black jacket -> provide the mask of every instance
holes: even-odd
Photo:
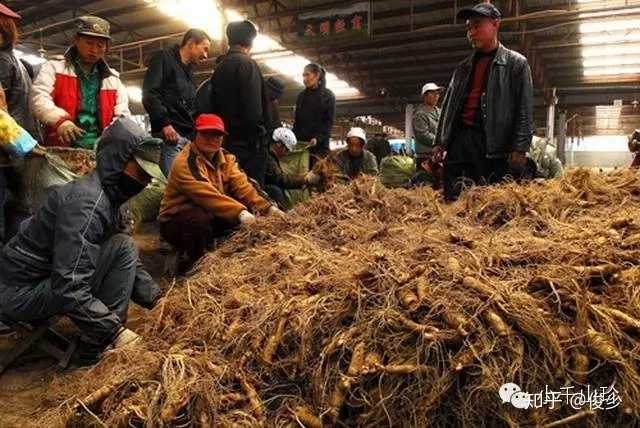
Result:
[[[238,49],[232,47],[219,63],[212,75],[212,102],[213,112],[222,117],[230,139],[251,141],[266,135],[265,125],[266,121],[266,93],[262,73],[257,64],[250,56]]]
[[[526,58],[522,55],[500,45],[490,66],[486,89],[481,98],[481,111],[486,140],[487,158],[501,158],[513,151],[528,153],[533,133],[533,92],[531,71]],[[453,74],[444,98],[441,115],[436,136],[436,144],[448,149],[454,139],[461,124],[461,116],[473,67],[473,55],[459,64]]]
[[[368,141],[365,147],[365,149],[373,153],[379,166],[383,158],[390,156],[392,152],[390,142],[383,138],[381,139],[373,139]]]
[[[23,63],[16,58],[12,49],[0,50],[0,82],[5,93],[9,113],[21,127],[25,129],[33,138],[41,142],[42,138],[40,130],[40,125],[33,115],[29,99],[32,83],[32,79]]]
[[[152,132],[160,132],[164,126],[171,125],[182,136],[189,139],[195,136],[194,125],[196,86],[191,65],[184,65],[181,61],[178,45],[158,52],[152,57],[144,80],[142,94],[142,102],[150,117]]]
[[[98,145],[96,170],[63,186],[53,188],[42,206],[35,214],[21,224],[19,233],[0,251],[0,281],[4,286],[35,287],[42,281],[50,278],[55,301],[59,306],[59,313],[73,313],[87,328],[84,334],[91,335],[98,341],[113,334],[121,325],[120,318],[91,293],[89,282],[95,270],[101,245],[114,234],[121,231],[122,219],[119,208],[126,199],[117,186],[126,164],[146,135],[130,119],[120,118],[106,128],[101,137],[102,143]],[[144,297],[146,301],[135,301],[144,306],[149,306],[161,291],[145,271],[145,275],[137,276],[134,285],[134,296]]]
[[[335,107],[335,97],[332,91],[324,87],[319,87],[314,89],[307,88],[300,93],[296,102],[295,120],[293,130],[298,140],[307,142],[316,137],[317,143],[315,151],[329,153],[329,142],[334,121]]]
[[[304,175],[293,175],[284,173],[279,160],[275,154],[269,149],[269,155],[267,159],[267,169],[265,181],[266,185],[274,185],[284,189],[299,189],[304,187],[305,183]]]

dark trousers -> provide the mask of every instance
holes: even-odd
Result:
[[[463,128],[458,134],[449,147],[444,165],[444,196],[447,201],[452,201],[458,198],[463,188],[474,185],[483,185],[494,184],[502,181],[507,173],[508,165],[506,158],[486,158],[486,139],[481,129]]]
[[[151,307],[160,294],[159,288],[140,264],[137,249],[131,237],[123,234],[115,234],[101,246],[94,273],[89,281],[91,295],[99,300],[120,319],[123,325],[126,321],[130,298],[146,307]],[[3,315],[13,320],[30,322],[45,320],[56,314],[63,314],[69,317],[83,332],[85,336],[96,339],[110,337],[114,332],[104,331],[104,326],[93,318],[83,310],[82,302],[73,308],[63,310],[57,297],[59,293],[53,290],[51,280],[47,279],[31,287],[15,287],[8,284],[0,285],[0,299]]]
[[[310,156],[309,165],[309,170],[313,169],[313,167],[318,161],[327,157],[331,153],[329,140],[325,140],[319,142],[314,146],[309,149]]]
[[[431,186],[437,190],[442,186],[443,176],[443,168],[438,164],[434,163],[431,156],[417,155],[415,159],[416,172],[411,181],[411,186]],[[426,161],[428,163],[429,171],[425,170],[421,165]]]
[[[200,206],[194,205],[188,209],[180,213],[171,219],[160,223],[160,233],[163,239],[173,246],[179,253],[186,253],[190,264],[194,263],[206,253],[215,238],[226,236],[233,231],[233,226],[221,219],[217,218]]]
[[[249,140],[239,139],[229,135],[224,144],[224,148],[235,156],[240,167],[246,174],[247,176],[256,181],[262,186],[264,185],[267,165],[268,148],[266,138],[259,138],[255,140]]]
[[[287,203],[284,191],[284,189],[278,186],[271,184],[264,186],[264,189],[271,199],[277,203],[278,207],[282,210],[287,210]]]

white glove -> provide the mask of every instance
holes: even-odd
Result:
[[[129,346],[134,344],[140,341],[141,337],[136,333],[124,327],[120,329],[112,343],[113,349],[117,349]]]
[[[305,175],[304,179],[306,184],[313,186],[320,184],[322,177],[318,174],[312,171],[310,171]]]
[[[272,205],[269,209],[268,214],[271,215],[285,216],[286,214],[276,206],[274,205]]]
[[[69,144],[74,142],[86,132],[83,129],[77,126],[74,122],[70,120],[66,120],[57,128],[56,132],[58,136],[64,143]]]
[[[239,214],[238,219],[239,221],[241,226],[245,226],[256,223],[256,218],[253,214],[246,210],[244,210]]]

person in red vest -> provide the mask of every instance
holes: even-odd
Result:
[[[79,18],[73,46],[69,48],[63,57],[49,61],[43,65],[34,83],[31,98],[32,108],[37,119],[46,126],[44,146],[60,146],[93,149],[96,141],[104,129],[118,116],[130,116],[127,92],[116,71],[109,67],[104,59],[110,40],[110,26],[108,22],[96,16],[84,16]]]

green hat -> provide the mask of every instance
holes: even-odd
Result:
[[[135,160],[143,170],[153,178],[163,183],[167,181],[159,166],[161,155],[161,150],[162,140],[150,137],[141,141],[134,155]]]
[[[78,18],[78,21],[76,34],[97,37],[105,38],[110,40],[110,26],[109,22],[101,18],[94,16],[82,16]]]

